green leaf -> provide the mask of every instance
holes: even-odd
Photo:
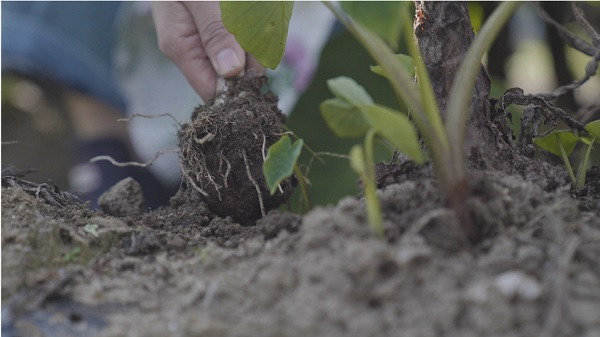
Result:
[[[95,237],[98,238],[98,233],[97,231],[99,227],[97,224],[87,224],[83,227],[83,231],[90,234]]]
[[[72,262],[81,252],[81,248],[78,246],[77,246],[67,253],[65,255],[63,258],[63,261],[66,262]]]
[[[326,123],[336,136],[342,138],[354,138],[363,136],[369,128],[369,125],[363,116],[362,112],[356,107],[352,105],[343,99],[339,98],[332,98],[322,102],[320,106],[321,113]]]
[[[585,130],[593,137],[595,137],[600,138],[600,119],[591,122],[585,125]]]
[[[468,4],[469,11],[471,23],[474,32],[477,34],[481,28],[484,20],[485,15],[483,5],[481,4],[482,3],[469,1]]]
[[[363,179],[366,170],[365,163],[365,159],[364,152],[361,145],[354,145],[351,149],[349,155],[351,168]]]
[[[426,160],[420,146],[416,130],[412,122],[404,115],[389,108],[377,105],[363,105],[360,108],[371,127],[377,134],[387,140],[399,150],[408,156],[414,161],[419,164],[423,164]]]
[[[559,145],[556,137],[558,136],[564,148],[566,155],[569,156],[574,149],[576,144],[579,140],[579,139],[573,132],[565,130],[561,130],[557,131],[554,131],[544,137],[533,139],[534,144],[543,149],[557,156],[562,157]]]
[[[396,57],[399,62],[404,68],[413,79],[416,71],[415,66],[413,59],[410,56],[402,54],[397,54]],[[377,74],[386,78],[391,79],[387,73],[382,66],[379,65],[370,67],[371,71]]]
[[[284,54],[287,37],[289,23],[294,5],[293,1],[270,1],[266,2],[260,1],[222,1],[220,3],[222,20],[228,31],[234,35],[236,39],[243,49],[250,53],[264,66],[273,69],[279,64]]]
[[[263,165],[263,173],[271,194],[274,194],[279,184],[285,179],[292,175],[303,145],[303,139],[298,139],[292,145],[290,138],[286,135],[284,135],[275,143],[269,147],[267,155]]]
[[[337,97],[345,100],[351,104],[357,106],[363,104],[373,104],[373,100],[364,88],[351,78],[342,76],[327,81],[327,84],[331,92]]]
[[[394,49],[398,49],[398,44],[402,31],[402,27],[403,23],[399,19],[403,10],[407,10],[407,3],[395,1],[385,2],[353,1],[342,1],[340,4],[343,10],[348,14],[356,21],[371,31],[378,34],[385,39],[388,44]]]

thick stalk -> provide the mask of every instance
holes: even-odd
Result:
[[[396,94],[400,96],[411,111],[411,115],[419,130],[434,162],[441,186],[445,193],[449,192],[449,187],[455,179],[456,175],[452,170],[456,165],[452,164],[453,159],[450,154],[448,140],[439,115],[428,113],[424,107],[421,95],[417,92],[412,80],[404,68],[397,61],[394,53],[381,38],[365,29],[355,22],[342,11],[330,2],[322,2],[333,12],[341,23],[348,29],[375,60],[387,73],[391,84]]]
[[[467,121],[470,109],[469,106],[471,102],[476,79],[480,72],[482,66],[481,61],[484,55],[490,48],[497,35],[514,12],[521,4],[520,2],[505,2],[500,5],[486,21],[474,41],[469,48],[460,66],[453,83],[447,108],[446,130],[448,134],[452,156],[457,159],[453,162],[462,166],[453,169],[461,176],[465,176],[465,142],[467,131]]]

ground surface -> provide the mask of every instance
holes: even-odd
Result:
[[[600,336],[600,223],[598,200],[589,200],[584,208],[564,187],[549,192],[519,176],[484,171],[472,172],[474,185],[481,187],[469,203],[475,206],[478,221],[488,229],[484,242],[472,248],[464,248],[451,212],[441,207],[433,179],[421,178],[392,184],[379,191],[389,240],[385,243],[369,232],[362,200],[345,198],[334,207],[317,208],[302,217],[273,210],[255,226],[243,227],[229,219],[212,215],[202,201],[174,200],[173,206],[150,213],[118,217],[90,211],[51,186],[31,184],[4,175],[2,182],[2,331],[8,336],[476,336]]]
[[[92,211],[70,194],[59,190],[53,183],[33,184],[17,169],[2,170],[2,336],[453,336],[600,336],[600,169],[591,168],[586,188],[571,192],[563,169],[519,155],[505,157],[505,173],[488,169],[489,165],[479,156],[469,160],[471,196],[465,204],[473,221],[482,229],[483,239],[475,245],[468,245],[453,212],[443,206],[429,165],[419,168],[409,162],[377,166],[380,198],[386,230],[386,240],[378,239],[369,229],[362,199],[347,197],[331,207],[317,207],[303,216],[272,210],[256,222],[244,216],[244,226],[226,215],[236,215],[235,205],[255,210],[247,214],[263,213],[258,199],[267,193],[259,174],[263,148],[277,139],[279,127],[271,99],[249,108],[237,105],[219,114],[243,114],[221,122],[213,130],[200,127],[212,123],[211,111],[198,110],[181,132],[193,142],[190,148],[182,135],[182,158],[204,158],[200,167],[183,163],[189,174],[199,174],[200,178],[183,180],[182,187],[169,206],[147,213],[139,185],[128,179],[112,187],[100,200],[101,211]],[[228,91],[232,100],[248,104],[247,94],[258,87]],[[219,141],[241,132],[247,140],[225,149],[229,141]],[[247,128],[239,122],[249,112],[262,124]],[[228,198],[226,209],[217,207],[220,193]],[[212,107],[230,106],[225,101]],[[263,126],[276,126],[270,133]]]

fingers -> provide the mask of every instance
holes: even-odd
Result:
[[[221,12],[218,2],[152,2],[152,11],[157,33],[158,42],[160,50],[175,63],[193,88],[206,102],[215,96],[217,77],[230,78],[240,74],[246,69],[260,75],[264,75],[265,69],[258,63],[254,57],[247,55],[235,39],[233,35],[228,32],[221,21]]]
[[[224,26],[221,19],[221,11],[218,2],[210,1],[202,1],[198,2],[184,2],[184,4],[189,10],[196,24],[201,39],[206,52],[217,74],[226,78],[234,77],[244,70],[246,62],[245,53],[232,34],[230,34]]]
[[[159,48],[180,70],[197,93],[202,97],[205,102],[213,98],[216,90],[216,81],[217,75],[213,66],[207,55],[197,30],[195,22],[187,8],[181,2],[152,2],[152,12],[157,34]]]
[[[246,56],[246,70],[249,72],[253,72],[258,75],[265,75],[266,72],[265,69],[251,54],[247,53]]]

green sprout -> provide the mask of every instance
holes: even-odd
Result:
[[[596,139],[600,139],[600,120],[596,120],[585,125],[584,128],[588,135],[579,136],[568,130],[556,130],[543,137],[535,138],[534,144],[543,149],[562,159],[572,184],[574,188],[579,189],[585,185],[586,175],[589,164],[589,158]],[[579,142],[581,142],[588,146],[583,159],[579,165],[575,175],[569,157]]]
[[[73,261],[78,257],[81,252],[81,248],[78,246],[71,249],[68,253],[67,252],[63,258],[63,261],[68,263]]]

